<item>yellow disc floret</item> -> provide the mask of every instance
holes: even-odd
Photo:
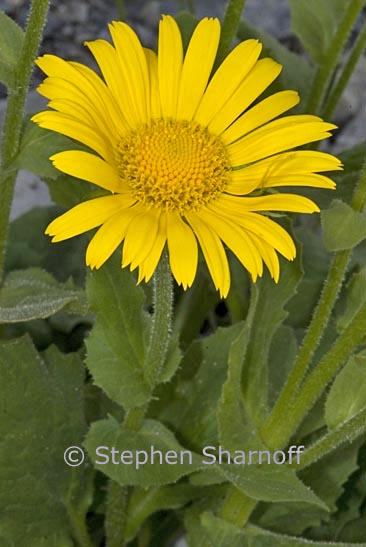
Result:
[[[129,184],[131,192],[138,201],[148,206],[160,208],[167,211],[178,211],[182,214],[188,211],[197,210],[219,196],[224,190],[229,180],[230,165],[227,150],[220,138],[211,134],[197,123],[183,120],[174,120],[158,119],[126,135],[119,143],[117,151],[117,160],[120,176]]]

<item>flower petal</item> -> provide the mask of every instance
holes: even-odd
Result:
[[[143,211],[140,215],[134,217],[128,227],[125,238],[123,250],[122,268],[130,264],[131,264],[131,270],[135,269],[138,265],[144,261],[154,244],[157,236],[159,224],[159,218],[161,213],[159,209],[152,209]]]
[[[298,104],[300,100],[299,96],[297,92],[288,90],[289,91],[281,91],[266,98],[246,112],[229,127],[225,130],[221,136],[222,140],[227,144],[229,144],[255,129],[272,120]]]
[[[118,55],[115,49],[110,43],[105,40],[97,40],[84,43],[89,49],[94,57],[100,69],[107,86],[110,90],[113,97],[120,110],[122,119],[128,128],[132,129],[136,127],[136,118],[135,113],[129,101],[129,96],[125,93],[126,85],[124,79],[124,75],[121,69]]]
[[[226,58],[214,74],[210,82],[194,117],[195,120],[203,126],[207,127],[216,114],[220,111],[236,90],[240,84],[256,63],[260,54],[262,47],[258,40],[250,39],[237,45],[231,53]]]
[[[45,111],[39,113],[32,117],[32,121],[36,123],[41,127],[55,131],[80,142],[86,145],[90,148],[95,151],[109,163],[114,164],[114,159],[113,152],[105,139],[96,131],[87,125],[80,122],[68,115],[59,112],[51,111]]]
[[[175,20],[170,16],[163,16],[159,26],[158,51],[158,65],[159,85],[162,113],[163,117],[175,119],[177,110],[177,101],[179,90],[183,59],[183,48],[181,34],[178,26]]]
[[[126,127],[121,116],[117,116],[118,108],[114,101],[109,89],[97,75],[90,69],[79,63],[68,62],[54,55],[45,55],[36,59],[36,64],[49,76],[44,83],[40,85],[38,91],[50,99],[69,99],[77,103],[81,107],[86,107],[90,111],[90,115],[98,121],[98,125],[105,129],[105,120],[108,120],[107,133],[124,131]]]
[[[282,68],[280,64],[268,58],[259,60],[232,96],[225,104],[212,120],[208,127],[211,132],[215,134],[220,134],[243,112],[255,101],[258,97],[278,76]]]
[[[160,216],[158,231],[154,244],[148,255],[145,259],[139,266],[139,272],[138,283],[140,283],[144,278],[147,283],[152,276],[156,268],[159,261],[166,242],[167,237],[166,218],[166,213],[163,212]]]
[[[277,186],[290,186],[295,185],[320,187],[333,189],[335,185],[333,181],[327,177],[319,175],[312,172],[321,171],[342,170],[342,165],[339,159],[329,154],[322,152],[306,150],[282,153],[244,167],[231,171],[231,181],[228,185],[226,191],[230,193],[246,194],[257,188],[261,188]]]
[[[289,149],[305,144],[323,139],[331,135],[330,130],[336,128],[335,124],[326,123],[316,116],[302,115],[297,116],[289,116],[269,123],[230,145],[228,148],[230,159],[233,166],[245,165]]]
[[[200,217],[218,236],[233,252],[244,266],[251,274],[253,281],[256,281],[257,277],[262,274],[262,260],[257,249],[253,243],[250,237],[237,223],[233,222],[227,217],[223,218],[221,213],[216,213],[214,209],[205,208],[199,212]]]
[[[296,249],[292,239],[288,233],[279,224],[260,214],[252,212],[242,212],[237,210],[232,203],[227,203],[222,200],[218,201],[209,208],[218,215],[224,216],[222,217],[238,224],[244,229],[259,236],[284,256],[287,260],[293,260],[296,254]]]
[[[197,25],[190,40],[184,61],[181,75],[177,113],[177,118],[180,119],[192,120],[206,88],[216,55],[220,36],[220,24],[218,19],[212,19],[204,18]]]
[[[54,237],[51,241],[56,242],[71,238],[103,224],[106,220],[114,215],[118,211],[130,206],[133,201],[130,196],[114,195],[112,196],[107,196],[94,199],[79,204],[51,222],[46,229],[45,233]]]
[[[225,204],[240,214],[249,211],[283,211],[305,213],[319,212],[319,208],[313,201],[306,197],[294,194],[279,193],[256,197],[239,197],[223,194],[220,198],[220,204]]]
[[[197,270],[198,254],[198,248],[196,239],[190,227],[183,221],[178,213],[166,212],[167,222],[167,235],[169,255],[169,259],[172,272],[178,284],[181,284],[185,290],[192,285]]]
[[[146,123],[150,117],[150,91],[149,78],[146,58],[141,44],[136,34],[126,23],[114,21],[109,28],[115,47],[119,63],[120,73],[122,77],[120,84],[120,93],[122,88],[130,106],[130,112],[133,116],[135,124]]]
[[[147,62],[150,84],[150,97],[151,105],[150,103],[151,115],[152,119],[160,118],[161,116],[160,94],[159,90],[158,67],[158,61],[156,53],[152,50],[144,47],[144,50]]]
[[[194,213],[190,213],[185,215],[188,223],[190,224],[196,235],[203,253],[208,268],[216,289],[220,291],[220,296],[225,299],[230,289],[230,273],[226,253],[220,240],[214,231],[201,220],[199,214]]]
[[[277,284],[279,280],[280,270],[280,266],[278,257],[276,252],[272,246],[266,241],[257,235],[251,232],[251,236],[254,242],[258,247],[260,249],[260,253],[269,271],[271,276]]]
[[[95,184],[102,188],[106,189],[110,191],[119,193],[127,191],[128,189],[125,183],[120,177],[116,169],[100,158],[92,154],[81,151],[64,151],[51,156],[50,159],[56,168],[65,173],[75,177]]]
[[[100,268],[113,253],[125,237],[129,225],[133,218],[140,213],[140,208],[137,206],[133,206],[117,212],[102,225],[91,240],[88,246],[86,254],[86,264],[92,268]]]

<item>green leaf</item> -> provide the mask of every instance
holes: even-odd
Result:
[[[132,540],[143,522],[152,514],[158,511],[172,509],[177,509],[196,499],[209,496],[216,496],[221,492],[216,488],[212,489],[196,487],[189,484],[176,484],[144,489],[134,488],[130,496],[126,521],[126,528],[125,532],[127,541]]]
[[[278,397],[281,391],[293,365],[298,350],[297,342],[294,330],[290,327],[286,325],[281,325],[273,336],[269,353],[268,389],[268,404],[270,408],[272,408]]]
[[[305,100],[309,93],[310,88],[309,83],[312,80],[314,71],[304,57],[290,51],[277,40],[268,33],[252,26],[245,21],[241,21],[237,36],[242,40],[250,38],[258,38],[264,47],[263,56],[269,56],[284,66],[276,82],[278,89],[293,89],[299,91],[302,100],[302,104],[306,104]]]
[[[0,344],[0,394],[1,406],[0,433],[1,442],[0,461],[0,505],[2,509],[0,532],[0,544],[12,546],[25,544],[29,547],[72,547],[74,543],[71,538],[77,531],[76,523],[84,520],[86,511],[91,501],[91,491],[90,474],[86,465],[72,467],[66,466],[63,455],[66,448],[72,446],[80,446],[86,427],[83,410],[83,392],[84,370],[78,354],[63,355],[53,346],[41,357],[35,350],[29,338],[23,338]]]
[[[296,476],[296,473],[289,468],[284,466],[267,465],[267,456],[263,455],[264,464],[260,465],[236,465],[222,464],[216,467],[223,476],[245,494],[250,497],[259,501],[276,502],[305,502],[322,508],[327,510],[325,503],[308,487]]]
[[[301,472],[301,477],[327,505],[331,511],[337,511],[339,504],[339,500],[344,492],[344,486],[347,480],[358,468],[358,455],[359,447],[363,440],[359,439],[351,444],[344,444],[307,468]]]
[[[164,485],[175,482],[182,477],[196,471],[202,464],[199,456],[183,448],[168,429],[162,424],[154,420],[146,420],[138,432],[125,429],[113,418],[96,422],[92,425],[85,441],[85,445],[91,459],[96,468],[121,485],[147,487]],[[120,463],[113,463],[113,457],[109,451],[112,446],[117,452],[114,456],[114,461]]]
[[[349,0],[290,0],[292,25],[292,30],[300,39],[314,61],[319,64],[323,62],[331,44],[333,38]]]
[[[326,247],[331,252],[353,248],[361,242],[366,236],[366,215],[353,209],[347,204],[339,200],[334,200],[331,204],[330,208],[322,211],[321,216],[323,235],[323,239]]]
[[[330,390],[325,407],[325,417],[327,425],[330,429],[334,429],[350,419],[366,406],[366,353],[365,351],[351,357],[345,366],[335,379]]]
[[[242,325],[238,324],[227,328],[220,328],[212,335],[195,341],[186,352],[181,363],[181,372],[178,376],[174,385],[175,393],[171,403],[162,410],[159,417],[171,425],[186,445],[199,452],[202,447],[218,443],[217,419],[214,411],[220,398],[222,387],[226,377],[228,357],[231,345],[241,331]],[[190,379],[185,376],[192,370]]]
[[[354,317],[366,303],[366,268],[364,268],[352,276],[347,286],[344,297],[346,302],[344,312],[337,319],[337,326],[339,333],[346,329],[353,319]]]
[[[126,268],[121,268],[119,257],[115,254],[101,269],[92,271],[89,275],[87,281],[87,292],[91,310],[96,314],[96,322],[91,334],[86,342],[88,354],[86,362],[96,384],[104,390],[112,400],[118,403],[127,409],[142,405],[150,399],[150,387],[145,379],[143,366],[146,346],[151,323],[150,318],[143,309],[144,301],[144,294],[142,288],[138,286],[132,273]]]
[[[260,517],[256,520],[256,524],[273,532],[284,533],[290,535],[301,535],[310,527],[320,526],[327,518],[329,513],[317,507],[302,503],[277,503],[275,504],[268,504]]]
[[[248,524],[242,531],[244,541],[241,545],[244,547],[366,547],[366,543],[361,543],[353,544],[355,543],[329,542],[321,542],[308,540],[303,538],[293,537],[286,535],[275,534],[252,525]]]
[[[243,398],[246,410],[256,424],[263,421],[268,409],[268,370],[271,357],[269,353],[273,337],[289,313],[283,309],[286,304],[295,293],[302,275],[300,260],[296,259],[292,262],[282,261],[280,279],[276,285],[267,273],[256,283],[255,290],[259,292],[253,322],[253,326],[243,366]]]
[[[58,280],[65,283],[71,276],[76,285],[83,285],[85,280],[85,251],[88,235],[83,235],[55,244],[51,242],[51,238],[44,234],[47,225],[57,216],[64,211],[60,207],[53,206],[44,208],[37,207],[15,219],[10,225],[6,259],[6,271],[25,269],[31,267],[45,268]]]
[[[14,168],[27,170],[42,178],[47,177],[51,179],[56,179],[61,173],[52,164],[49,157],[59,152],[67,150],[83,150],[83,148],[70,139],[62,135],[40,127],[29,119],[27,119],[22,133],[19,151],[13,163]]]
[[[45,178],[44,180],[48,187],[51,198],[54,202],[64,207],[69,208],[75,206],[91,197],[91,191],[96,187],[90,183],[65,174],[58,173],[58,178]],[[93,193],[96,194],[97,190]]]
[[[322,287],[329,268],[330,257],[319,234],[315,233],[306,226],[301,225],[294,229],[295,236],[302,248],[301,259],[304,274],[297,288],[297,292],[286,305],[289,315],[286,322],[296,329],[301,328],[307,328],[313,314],[314,309],[319,298]]]
[[[0,290],[0,323],[10,323],[26,321],[42,318],[46,318],[63,309],[76,313],[85,313],[88,311],[87,304],[83,291],[77,289],[70,283],[62,284],[58,282],[46,271],[36,268],[28,268],[30,269],[11,272],[6,278],[3,286]]]
[[[24,33],[17,23],[0,10],[0,81],[7,87],[11,89],[16,86],[15,75],[15,71],[21,51],[24,37]]]
[[[250,417],[247,413],[243,404],[241,386],[242,369],[253,326],[253,319],[255,312],[259,293],[253,287],[252,294],[252,299],[247,318],[242,327],[240,335],[232,342],[228,362],[228,373],[227,378],[222,390],[222,393],[217,411],[218,415],[219,434],[220,444],[231,452],[245,447],[245,450],[256,448],[257,450],[265,448]]]

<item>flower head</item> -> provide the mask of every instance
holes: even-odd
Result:
[[[196,27],[184,56],[179,26],[171,16],[164,16],[160,24],[158,54],[142,47],[133,29],[120,21],[109,26],[114,45],[102,39],[87,43],[101,70],[102,78],[86,66],[50,55],[39,58],[36,63],[48,76],[38,89],[48,100],[52,109],[35,115],[32,119],[41,126],[63,134],[86,145],[91,151],[65,151],[50,157],[55,166],[63,172],[95,184],[108,191],[108,195],[83,202],[51,222],[46,231],[57,242],[99,227],[88,246],[85,262],[92,268],[99,268],[123,241],[122,266],[139,267],[139,281],[150,279],[167,244],[171,269],[176,281],[186,289],[194,282],[200,246],[216,289],[225,297],[230,288],[230,273],[224,244],[236,255],[255,281],[263,272],[263,262],[276,282],[279,277],[278,252],[290,261],[295,257],[295,247],[289,233],[262,212],[279,211],[311,213],[319,210],[315,203],[301,196],[267,190],[298,185],[332,189],[336,185],[320,172],[341,169],[340,161],[330,154],[314,151],[288,151],[293,148],[328,137],[335,126],[315,116],[305,115],[279,116],[300,102],[296,91],[280,91],[252,105],[280,73],[281,66],[270,58],[259,59],[262,45],[256,40],[247,40],[237,45],[211,77],[220,35],[219,20],[204,18]]]

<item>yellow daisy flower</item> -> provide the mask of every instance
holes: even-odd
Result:
[[[101,70],[103,79],[86,66],[50,55],[39,58],[36,63],[48,76],[39,88],[53,110],[38,113],[32,119],[42,127],[61,133],[86,145],[91,151],[65,151],[50,157],[56,168],[70,175],[91,182],[108,191],[109,195],[81,203],[50,223],[46,231],[56,243],[98,227],[86,250],[86,264],[99,269],[123,241],[122,267],[139,268],[138,282],[150,279],[167,244],[171,269],[176,281],[186,290],[194,281],[200,247],[216,288],[223,298],[227,296],[230,285],[230,273],[224,244],[234,253],[255,280],[262,275],[264,262],[275,281],[279,278],[278,252],[290,261],[295,258],[295,246],[288,232],[261,212],[282,211],[309,213],[320,211],[315,203],[305,197],[284,193],[250,196],[254,191],[293,185],[334,188],[334,182],[318,172],[342,169],[339,160],[330,154],[314,151],[288,151],[293,148],[328,137],[335,126],[311,115],[295,115],[277,118],[300,101],[296,91],[280,91],[253,105],[260,95],[279,75],[282,67],[270,58],[259,59],[262,47],[257,40],[246,40],[235,47],[210,79],[220,37],[219,20],[205,18],[197,25],[184,56],[180,28],[171,16],[163,16],[159,29],[158,54],[143,47],[133,30],[121,21],[110,24],[113,45],[103,39],[87,43]]]

